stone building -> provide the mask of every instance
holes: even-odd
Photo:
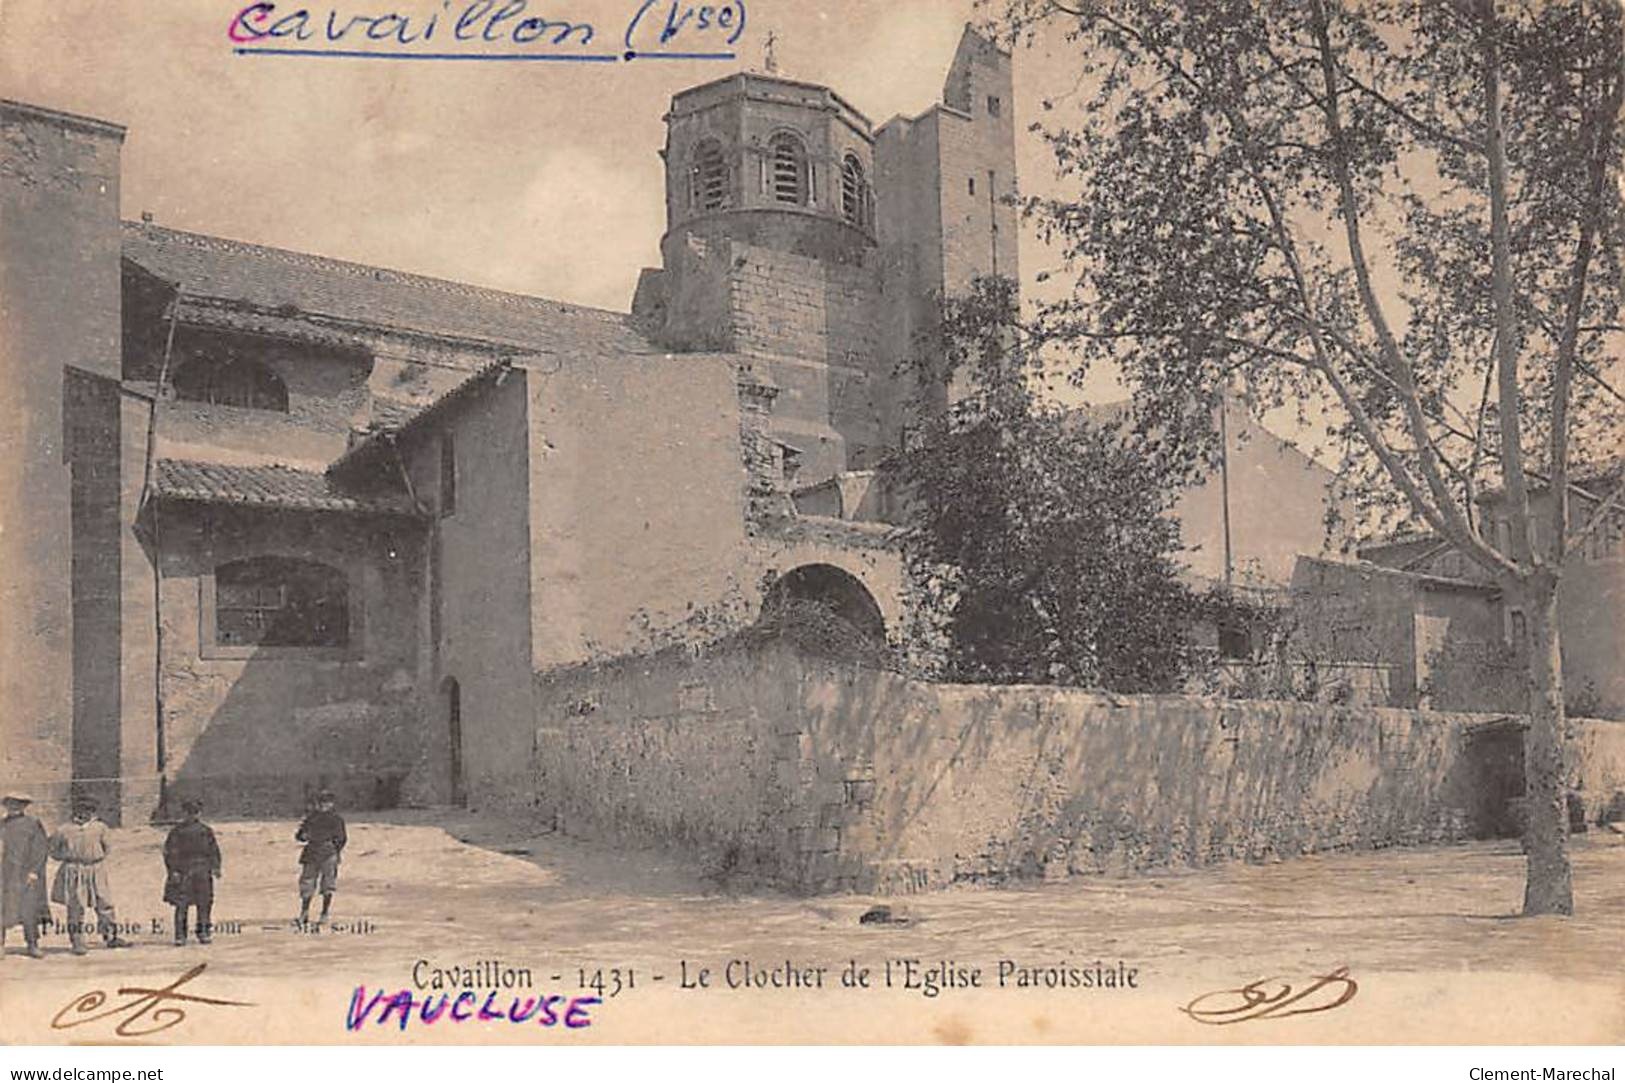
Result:
[[[664,265],[643,273],[628,313],[608,312],[119,219],[120,126],[12,101],[0,109],[0,270],[7,457],[0,552],[9,614],[0,651],[6,731],[0,775],[61,802],[72,785],[99,793],[110,811],[146,818],[182,793],[202,793],[216,812],[294,811],[313,788],[332,785],[352,808],[406,801],[483,801],[514,781],[534,753],[536,674],[671,643],[697,643],[752,621],[772,594],[824,598],[859,628],[896,641],[903,633],[904,577],[873,471],[902,440],[911,396],[897,362],[929,333],[937,296],[985,273],[1017,273],[1010,56],[967,29],[935,107],[877,127],[832,90],[772,75],[737,74],[677,94],[667,115]]]
[[[1423,705],[1440,709],[1521,712],[1526,709],[1524,641],[1525,617],[1515,597],[1502,590],[1484,570],[1429,531],[1399,536],[1358,549],[1359,563],[1299,558],[1293,584],[1295,611],[1302,616],[1303,648],[1324,662],[1366,664],[1384,670],[1388,702],[1399,706]],[[1625,518],[1615,508],[1566,559],[1559,588],[1560,637],[1565,691],[1571,714],[1608,718],[1625,717],[1625,534]],[[1616,471],[1577,480],[1570,495],[1570,514],[1576,528],[1588,525],[1618,481]],[[1479,500],[1480,527],[1495,548],[1510,552],[1509,523],[1502,492],[1492,491]],[[1550,510],[1550,493],[1538,485],[1530,497],[1537,521],[1533,543],[1538,549],[1548,541],[1539,535]]]

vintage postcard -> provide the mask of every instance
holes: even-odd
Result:
[[[0,580],[1,1044],[1617,1044],[1625,1039],[1625,554],[1621,10],[1616,5],[1127,0],[330,0],[5,0],[0,6]],[[1607,1058],[1556,1063],[1549,1078],[1614,1078]]]

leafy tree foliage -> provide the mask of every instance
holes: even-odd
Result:
[[[957,680],[1086,685],[1122,691],[1163,691],[1177,688],[1197,658],[1191,642],[1192,621],[1215,617],[1216,598],[1193,592],[1178,575],[1179,527],[1166,515],[1174,490],[1165,474],[1116,428],[1039,401],[1030,389],[1030,358],[1021,348],[1014,285],[1006,278],[984,278],[964,297],[945,302],[939,343],[945,348],[922,359],[919,386],[938,394],[900,462],[911,505],[907,549],[916,579],[927,584],[929,608],[947,614],[947,675]],[[939,392],[950,384],[958,391],[950,405]]]
[[[1340,475],[1369,512],[1419,522],[1478,564],[1528,616],[1527,914],[1573,911],[1566,843],[1564,719],[1556,592],[1566,559],[1619,506],[1623,491],[1605,480],[1622,431],[1621,397],[1607,369],[1621,345],[1621,7],[1610,0],[1089,0],[1002,0],[1005,25],[1016,37],[1060,35],[1081,68],[1074,115],[1051,102],[1042,129],[1056,155],[1062,196],[1032,201],[1028,209],[1071,273],[1071,291],[1043,313],[1050,333],[1088,363],[1109,358],[1128,375],[1145,418],[1187,456],[1211,441],[1212,403],[1237,384],[1262,408],[1297,406],[1300,422],[1346,453]],[[1483,521],[1480,497],[1491,490],[1511,529],[1503,546]]]

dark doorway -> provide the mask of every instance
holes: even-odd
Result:
[[[449,756],[451,799],[452,805],[463,806],[467,801],[466,787],[464,775],[460,685],[456,679],[449,677],[442,683],[449,740]]]

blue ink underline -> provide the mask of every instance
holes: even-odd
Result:
[[[605,63],[640,60],[708,60],[731,61],[737,59],[737,54],[730,52],[638,52],[587,54],[558,53],[440,53],[360,50],[340,50],[285,47],[237,47],[232,51],[239,56],[278,56],[401,60],[509,61],[527,62],[544,61]]]

